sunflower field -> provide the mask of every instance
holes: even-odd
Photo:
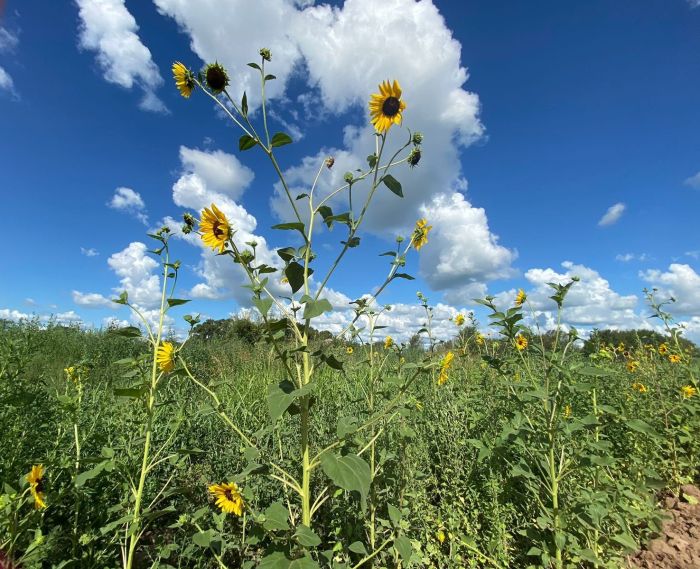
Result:
[[[316,184],[296,196],[282,174],[276,154],[292,141],[288,134],[270,132],[264,93],[273,54],[262,48],[259,60],[248,65],[259,72],[263,107],[253,118],[245,94],[239,102],[228,96],[229,72],[216,62],[197,72],[177,61],[172,68],[176,89],[193,103],[205,96],[237,129],[238,150],[263,153],[289,202],[290,221],[273,226],[289,238],[275,266],[260,258],[255,241],[241,242],[234,226],[215,202],[200,212],[184,212],[182,230],[247,275],[253,321],[201,322],[194,308],[185,318],[185,332],[170,331],[165,325],[167,313],[190,302],[177,296],[179,261],[171,227],[150,234],[153,256],[160,264],[161,303],[156,317],[142,313],[125,292],[113,301],[132,310],[134,325],[97,331],[29,321],[0,324],[0,568],[249,568],[274,569],[619,567],[662,526],[661,497],[699,479],[700,397],[698,393],[698,352],[674,323],[670,302],[646,290],[647,302],[664,334],[628,334],[624,342],[599,334],[582,339],[576,330],[558,325],[547,333],[540,331],[524,290],[503,307],[491,297],[477,299],[489,317],[483,324],[462,313],[452,319],[454,338],[447,342],[434,339],[434,309],[426,295],[417,293],[425,318],[413,331],[414,341],[403,343],[383,334],[381,295],[388,286],[407,286],[412,256],[430,240],[430,219],[418,219],[410,236],[397,238],[382,285],[353,302],[354,317],[336,336],[315,329],[313,320],[334,309],[324,293],[349,249],[360,247],[363,221],[379,188],[404,196],[399,178],[421,162],[423,134],[409,130],[410,107],[397,80],[385,80],[369,98],[369,115],[376,134],[365,168],[344,175],[344,184],[322,200],[314,192]],[[315,266],[314,239],[321,224],[347,232],[335,259],[328,267]],[[567,310],[567,295],[578,279],[549,285],[560,316]],[[328,204],[331,196],[347,197],[348,211],[334,212]],[[353,205],[353,187],[365,186],[362,203]],[[330,156],[319,165],[316,180],[334,165]]]

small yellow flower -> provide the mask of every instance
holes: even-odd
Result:
[[[517,293],[515,301],[515,305],[519,307],[520,306],[524,303],[527,298],[525,291],[523,289],[519,289],[518,293]]]
[[[76,382],[77,380],[76,368],[74,366],[70,366],[64,369],[64,373],[66,374],[67,379],[72,380],[70,381]]]
[[[696,395],[699,391],[694,387],[690,385],[685,385],[687,386],[683,386],[681,390],[683,398],[687,399],[692,397]]]
[[[428,233],[432,230],[432,226],[427,225],[427,221],[425,218],[421,218],[416,222],[412,237],[412,243],[414,247],[417,251],[421,249],[424,245],[428,243]]]
[[[223,483],[209,486],[209,491],[215,499],[215,503],[223,512],[235,514],[240,517],[243,513],[244,501],[239,489],[236,483]]]
[[[372,94],[370,99],[369,106],[371,118],[371,122],[374,126],[377,132],[383,133],[388,131],[393,124],[401,125],[402,119],[402,113],[406,107],[405,102],[401,100],[402,91],[398,81],[394,80],[393,84],[388,81],[383,82],[378,86],[380,93]]]
[[[231,235],[231,227],[224,213],[219,210],[215,204],[212,204],[211,209],[205,208],[202,212],[199,228],[203,242],[214,250],[218,249],[220,253],[224,253],[227,242]]]
[[[156,354],[156,361],[161,371],[168,373],[172,371],[175,366],[175,350],[173,344],[170,342],[162,342],[158,348]]]
[[[515,346],[518,351],[522,351],[526,349],[528,346],[528,339],[521,335],[520,335],[516,337],[515,342]]]
[[[387,349],[391,348],[394,344],[394,341],[391,336],[386,336],[385,340],[384,341],[384,348]]]
[[[572,408],[570,404],[566,404],[563,410],[563,415],[565,419],[567,419],[571,417],[572,412]]]
[[[465,321],[465,316],[461,313],[456,315],[454,320],[456,325],[459,326],[460,326],[464,325]]]
[[[639,366],[639,362],[637,361],[628,361],[626,365],[627,370],[631,373],[632,373],[636,372]]]
[[[661,343],[663,344],[660,344],[658,349],[658,353],[663,356],[667,354],[669,350],[668,347],[666,343]]]
[[[36,509],[43,509],[47,508],[44,481],[44,466],[41,464],[37,465],[33,465],[31,470],[27,475],[27,481],[30,486],[30,491],[34,499],[34,505]]]
[[[437,383],[439,385],[443,385],[447,382],[448,378],[448,373],[453,361],[454,357],[454,352],[448,351],[441,361],[440,366],[440,370]]]
[[[446,535],[443,529],[439,529],[436,535],[437,539],[440,543],[440,544],[444,543],[445,539],[446,539]]]
[[[617,347],[617,351],[620,353],[624,352],[625,350],[625,346],[623,342],[620,342]]]
[[[669,361],[674,364],[680,363],[681,361],[681,356],[676,354],[672,354],[668,356]]]
[[[645,393],[648,391],[647,387],[643,384],[638,382],[634,382],[631,387],[632,389],[637,391],[640,393]]]
[[[400,364],[404,364],[406,361],[405,357],[401,356],[403,357],[400,357],[399,362]]]
[[[185,98],[189,98],[196,85],[193,74],[185,65],[180,62],[175,62],[172,66],[172,70],[176,85],[181,95]]]
[[[481,333],[477,333],[475,337],[475,341],[477,345],[481,346],[484,345],[485,341],[484,337]]]
[[[354,349],[352,349],[354,348],[350,346],[346,348],[346,353],[349,355],[353,354]]]

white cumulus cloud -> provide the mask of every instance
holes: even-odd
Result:
[[[668,270],[664,271],[654,269],[640,272],[640,277],[659,289],[657,297],[662,300],[672,296],[677,301],[667,307],[670,312],[683,315],[700,316],[700,275],[688,264],[673,263],[669,265]]]
[[[626,205],[620,202],[610,206],[606,212],[601,218],[598,223],[599,226],[609,226],[615,224],[620,218],[626,209]]]
[[[113,307],[115,306],[112,301],[101,294],[97,293],[83,293],[73,289],[72,294],[73,302],[80,306],[88,308],[96,308]]]
[[[76,0],[79,10],[80,24],[80,47],[97,52],[97,60],[107,81],[128,89],[137,86],[143,91],[143,98],[140,104],[142,109],[155,112],[167,112],[167,108],[154,92],[164,82],[152,58],[151,52],[142,42],[137,33],[139,28],[134,18],[126,7],[124,0]]]
[[[700,189],[700,172],[699,172],[694,175],[689,177],[684,180],[684,185],[697,189]]]
[[[107,205],[111,208],[123,211],[134,217],[143,223],[148,225],[148,219],[145,204],[140,194],[132,189],[127,187],[118,187],[115,192],[112,198]]]

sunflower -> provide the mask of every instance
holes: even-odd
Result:
[[[384,348],[387,349],[391,348],[394,344],[394,341],[392,337],[387,335],[384,341]]]
[[[156,360],[161,371],[168,373],[172,371],[175,366],[175,362],[174,358],[175,352],[174,345],[170,342],[162,342],[158,348],[156,354]]]
[[[454,352],[448,351],[441,361],[440,366],[440,372],[438,378],[438,385],[442,385],[446,383],[448,379],[448,373],[453,361],[454,357]]]
[[[176,85],[181,95],[185,98],[189,98],[196,85],[193,73],[185,65],[180,62],[175,62],[172,66],[172,70]]]
[[[224,67],[216,61],[215,63],[207,65],[204,72],[205,78],[207,85],[214,94],[222,93],[229,84],[229,77]]]
[[[518,351],[522,351],[526,349],[528,345],[528,341],[526,337],[520,335],[516,337],[515,342],[515,346]]]
[[[564,418],[568,419],[569,418],[571,417],[572,412],[572,408],[570,404],[566,404],[564,408],[563,413]]]
[[[525,291],[523,289],[519,289],[518,293],[517,293],[515,301],[515,305],[519,307],[520,306],[524,303],[527,298]]]
[[[659,345],[658,349],[658,353],[663,356],[667,354],[669,349],[668,348],[667,344],[663,343]]]
[[[687,399],[688,398],[695,396],[698,392],[696,388],[690,385],[685,385],[687,386],[683,386],[681,390],[683,398]]]
[[[199,229],[201,233],[201,237],[205,244],[215,250],[219,248],[219,253],[223,253],[226,247],[226,244],[231,235],[231,227],[224,213],[219,210],[215,204],[212,204],[211,209],[205,208],[202,212],[199,224]]]
[[[636,372],[639,366],[639,362],[637,361],[628,361],[626,365],[627,370],[631,373],[632,373]]]
[[[674,364],[680,363],[681,359],[681,356],[677,354],[672,354],[668,356],[669,361]]]
[[[401,100],[402,92],[398,81],[394,80],[392,85],[389,81],[385,81],[378,86],[380,93],[372,94],[370,99],[369,106],[371,117],[371,122],[377,131],[381,133],[387,132],[393,124],[401,124],[402,120],[402,112],[406,107],[405,102]]]
[[[417,251],[421,249],[424,245],[428,243],[428,233],[432,230],[432,226],[428,226],[426,218],[421,218],[416,222],[412,237],[412,243]]]
[[[643,384],[638,382],[634,382],[631,387],[632,389],[637,391],[640,393],[645,393],[648,391],[647,387]]]
[[[216,504],[224,513],[231,513],[240,516],[243,514],[244,500],[236,483],[223,483],[209,486],[209,491],[215,499]]]
[[[346,349],[346,353],[349,355],[353,354],[354,348],[350,346],[349,345]]]
[[[465,317],[464,315],[460,313],[461,314],[457,314],[454,321],[457,326],[462,326],[465,322]]]
[[[46,501],[45,489],[43,480],[44,476],[44,468],[42,464],[34,465],[31,470],[27,475],[27,481],[30,486],[30,491],[34,499],[34,505],[36,509],[43,509],[47,508]]]
[[[475,337],[475,341],[477,345],[484,345],[485,341],[484,337],[481,333],[477,333]]]

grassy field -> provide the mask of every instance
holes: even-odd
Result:
[[[697,364],[671,337],[660,343],[641,340],[625,345],[588,345],[585,354],[564,334],[547,342],[531,335],[526,349],[463,331],[452,344],[418,349],[384,342],[360,345],[319,337],[314,341],[337,359],[318,362],[311,400],[312,453],[331,445],[341,458],[360,457],[370,468],[371,484],[365,484],[357,470],[340,474],[324,463],[310,480],[315,496],[323,496],[310,528],[300,524],[299,501],[266,465],[268,460],[296,476],[299,465],[290,458],[299,446],[299,410],[293,396],[280,413],[272,389],[286,374],[268,343],[234,328],[213,334],[195,334],[181,350],[189,370],[211,394],[176,369],[161,382],[152,421],[152,461],[144,487],[144,507],[133,567],[549,567],[622,567],[624,557],[659,526],[658,493],[698,478],[699,397],[692,390]],[[0,332],[0,466],[0,544],[5,557],[27,567],[120,567],[129,537],[135,482],[141,468],[147,412],[139,388],[140,364],[148,368],[148,349],[144,340],[76,328],[4,323]],[[236,479],[245,502],[244,516],[227,515],[215,506],[207,486]],[[27,482],[27,475],[39,463],[45,468],[39,487]],[[255,451],[230,429],[226,417],[251,438]],[[35,507],[37,493],[47,507]],[[444,365],[448,349],[455,359]]]

